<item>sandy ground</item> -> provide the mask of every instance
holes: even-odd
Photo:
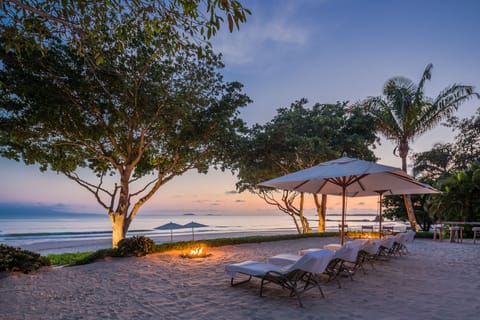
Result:
[[[288,292],[275,286],[267,287],[262,298],[258,297],[259,279],[254,279],[245,285],[230,287],[230,279],[223,274],[225,264],[249,260],[262,260],[279,253],[294,253],[301,249],[339,242],[337,238],[311,238],[307,239],[227,246],[209,249],[211,256],[205,259],[186,259],[180,257],[180,252],[161,253],[139,258],[114,258],[83,266],[63,268],[45,268],[30,274],[0,274],[0,319],[222,319],[461,319],[477,319],[480,314],[480,245],[467,240],[463,243],[437,242],[425,239],[417,239],[409,246],[410,254],[375,263],[376,271],[366,266],[367,274],[357,273],[352,281],[346,278],[341,279],[342,288],[338,288],[335,282],[322,285],[327,298],[322,298],[317,290],[310,290],[303,295],[304,308],[299,307],[296,299],[288,296]]]

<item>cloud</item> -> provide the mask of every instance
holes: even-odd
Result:
[[[234,201],[237,203],[242,203],[247,201],[244,200],[238,199]]]
[[[241,25],[240,30],[233,33],[224,30],[213,40],[215,51],[223,53],[224,61],[229,65],[240,65],[263,59],[259,56],[259,52],[264,58],[271,57],[273,53],[278,54],[278,47],[282,47],[282,51],[293,48],[303,47],[308,41],[311,36],[311,31],[308,26],[304,24],[297,14],[297,8],[298,4],[291,2],[284,6],[279,6],[277,11],[275,7],[260,8],[258,7],[253,9],[253,14],[246,24]]]
[[[230,190],[232,191],[226,191],[225,194],[228,195],[233,195],[238,194],[238,192],[234,190]]]

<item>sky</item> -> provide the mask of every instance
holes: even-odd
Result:
[[[358,102],[370,96],[379,96],[386,81],[395,76],[405,76],[417,84],[427,64],[433,63],[432,78],[426,85],[426,95],[432,98],[452,83],[470,84],[480,92],[480,1],[470,0],[240,0],[252,13],[246,23],[240,26],[240,30],[229,34],[226,25],[212,41],[216,51],[222,53],[225,68],[221,71],[227,81],[238,81],[244,84],[244,92],[254,101],[241,111],[241,116],[249,125],[267,122],[274,117],[278,108],[284,107],[301,98],[307,98],[311,104],[343,101]],[[275,210],[253,195],[246,193],[235,193],[235,177],[229,172],[212,171],[205,176],[192,172],[176,178],[161,188],[142,210],[146,213],[164,215],[179,213],[229,213],[255,214]],[[26,205],[72,212],[102,212],[92,195],[63,176],[52,172],[41,173],[36,166],[29,166],[6,159],[0,159],[0,204]],[[453,135],[450,129],[439,126],[415,140],[411,147],[413,152],[427,151],[437,142],[443,143],[452,141]],[[385,139],[374,151],[380,163],[400,167],[402,161],[392,154],[395,145]],[[349,199],[349,209],[376,210],[376,198]],[[462,105],[456,115],[462,118],[474,115],[480,103],[477,99]],[[332,198],[327,205],[331,208],[339,208],[341,199]]]

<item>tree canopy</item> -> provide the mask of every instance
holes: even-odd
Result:
[[[152,35],[129,17],[120,16],[115,20],[118,24],[105,27],[99,35],[104,46],[102,64],[92,64],[87,50],[80,55],[77,48],[54,33],[43,39],[44,47],[27,46],[28,39],[17,48],[12,48],[3,28],[0,37],[0,156],[22,161],[28,164],[39,164],[42,171],[50,169],[64,174],[92,193],[97,201],[109,214],[113,227],[112,245],[116,245],[125,235],[131,222],[140,208],[165,183],[192,168],[205,173],[210,165],[221,164],[226,153],[224,149],[231,145],[238,130],[244,124],[238,117],[238,109],[250,101],[241,91],[242,85],[238,83],[225,83],[218,70],[223,66],[220,59],[205,45],[200,56],[197,44],[190,43],[166,55],[157,46],[164,44],[168,47],[173,41],[168,34],[154,33],[155,47],[148,38]],[[79,174],[81,167],[93,171],[98,179],[92,180]],[[106,15],[115,15],[112,8]]]
[[[428,206],[434,221],[480,221],[480,199],[478,195],[480,191],[480,162],[476,161],[467,168],[456,172],[442,180],[438,186],[442,193],[430,199]]]
[[[414,174],[431,181],[437,181],[457,171],[467,169],[471,164],[480,159],[480,109],[478,109],[475,115],[469,118],[461,119],[455,117],[449,118],[448,125],[456,132],[453,143],[436,143],[432,149],[424,152],[413,154],[412,158],[414,162]]]
[[[240,192],[247,190],[258,195],[269,204],[273,205],[293,218],[300,232],[307,232],[308,226],[301,216],[299,206],[294,203],[298,195],[294,192],[280,192],[267,188],[261,188],[257,186],[260,182],[315,165],[321,162],[333,159],[341,156],[343,152],[347,152],[349,156],[371,160],[375,159],[373,152],[369,149],[377,140],[371,118],[365,115],[358,109],[350,109],[345,101],[334,104],[323,104],[317,103],[308,108],[306,98],[292,103],[290,107],[277,109],[277,114],[271,121],[263,125],[257,124],[251,127],[238,144],[238,152],[234,153],[232,161],[237,172],[238,181],[237,188]],[[295,219],[300,218],[302,225],[301,231]]]
[[[126,24],[135,26],[143,31],[143,42],[156,48],[163,55],[172,53],[187,45],[204,43],[210,46],[208,39],[216,33],[226,18],[230,32],[245,22],[251,12],[236,0],[121,0],[99,1],[63,0],[49,0],[45,1],[31,0],[22,1],[14,0],[2,0],[0,4],[0,21],[6,41],[7,48],[14,48],[18,55],[26,48],[40,49],[44,54],[48,47],[48,39],[54,36],[61,38],[80,54],[93,58],[93,63],[100,64],[105,60],[104,51],[111,48],[104,45],[105,29],[112,29],[120,41],[127,39],[129,30],[124,28]],[[200,55],[203,46],[197,46]]]

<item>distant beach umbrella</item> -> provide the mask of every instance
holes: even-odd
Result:
[[[170,230],[171,232],[171,242],[173,242],[173,230],[175,229],[179,229],[186,228],[186,227],[176,223],[170,222],[168,223],[163,225],[155,228],[157,230]]]
[[[313,167],[294,172],[283,176],[260,183],[259,186],[276,188],[286,190],[316,194],[321,194],[338,195],[342,196],[342,227],[340,232],[341,244],[344,244],[345,231],[344,233],[346,207],[346,197],[366,196],[379,195],[381,201],[382,195],[419,194],[438,193],[439,191],[414,179],[400,169],[395,167],[387,166],[372,162],[351,158],[344,157],[319,164]],[[380,210],[380,227],[382,214]]]
[[[207,225],[206,225],[192,221],[192,222],[189,223],[183,226],[183,227],[188,228],[192,228],[192,241],[194,241],[194,228],[207,227]]]

